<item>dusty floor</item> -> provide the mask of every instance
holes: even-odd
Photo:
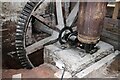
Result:
[[[59,69],[54,66],[53,66],[49,64],[45,63],[37,67],[30,70],[24,69],[3,69],[2,77],[5,78],[11,78],[13,75],[21,73],[22,74],[22,78],[55,78],[54,75]],[[120,64],[119,66],[120,62],[120,55],[118,56],[117,56],[115,60],[107,67],[103,67],[97,70],[98,71],[93,71],[89,76],[88,74],[87,78],[107,78],[105,77],[110,78],[116,78],[116,77],[120,78]]]
[[[116,73],[120,74],[120,53],[116,58],[110,65],[109,67],[108,65],[108,69],[107,69],[109,73],[114,73],[112,74]]]
[[[49,64],[43,63],[45,64],[40,65],[40,66],[35,68],[31,70],[22,69],[16,70],[12,69],[8,70],[3,70],[3,74],[2,77],[5,78],[12,78],[12,74],[13,75],[21,73],[22,74],[22,78],[53,78],[54,77],[54,73],[58,71],[59,70],[55,67]]]

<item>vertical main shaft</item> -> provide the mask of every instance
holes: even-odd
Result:
[[[77,27],[78,29],[77,28],[78,32],[78,39],[81,43],[86,44],[87,44],[87,46],[95,44],[99,41],[100,37],[100,35],[102,28],[103,23],[106,12],[107,3],[105,2],[80,2],[79,16],[78,19]]]

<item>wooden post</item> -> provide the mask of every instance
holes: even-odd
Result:
[[[113,14],[112,19],[117,19],[120,7],[120,2],[116,2],[115,5],[114,11]]]

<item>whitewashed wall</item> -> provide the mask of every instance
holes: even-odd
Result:
[[[17,21],[17,18],[20,13],[21,12],[23,8],[26,3],[27,2],[0,2],[0,21],[1,19],[3,23],[4,21],[8,20]]]

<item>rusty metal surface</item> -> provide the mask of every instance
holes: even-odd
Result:
[[[91,44],[92,43],[96,43],[99,39],[100,41],[100,37],[95,37],[87,36],[79,34],[78,35],[78,40],[84,43]]]
[[[106,12],[106,6],[107,4],[103,2],[81,2],[80,5],[79,15],[77,27],[78,29],[78,40],[84,43],[90,44],[93,43],[95,44],[99,39],[100,38],[100,34],[101,32],[104,19]]]

